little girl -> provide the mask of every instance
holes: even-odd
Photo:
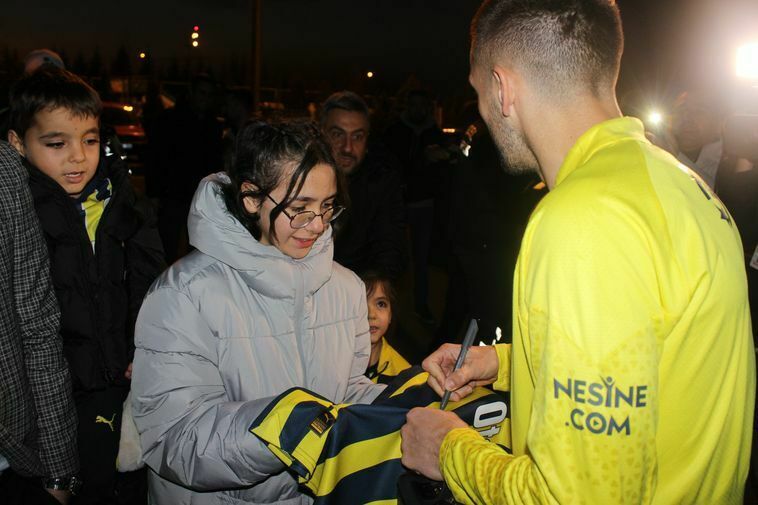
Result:
[[[385,340],[392,325],[392,305],[395,299],[395,294],[389,279],[375,272],[366,272],[361,277],[366,287],[368,311],[368,320],[370,328],[371,350],[369,362],[365,375],[376,383],[387,383],[402,371],[410,367],[409,363]]]

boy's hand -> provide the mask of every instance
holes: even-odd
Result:
[[[497,379],[499,362],[495,348],[491,346],[472,346],[469,350],[462,366],[458,371],[453,371],[461,346],[457,344],[445,344],[421,362],[423,369],[429,373],[428,383],[441,397],[447,389],[452,392],[450,400],[458,401],[470,394],[476,386],[480,386],[492,383]]]

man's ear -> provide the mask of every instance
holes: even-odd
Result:
[[[23,142],[17,133],[13,130],[9,130],[8,135],[8,142],[23,156],[25,156],[25,152]]]
[[[495,82],[501,114],[505,117],[510,117],[513,113],[513,107],[516,98],[514,77],[511,71],[501,66],[497,65],[492,69],[492,78]]]
[[[243,198],[243,204],[246,211],[252,214],[257,213],[260,209],[261,205],[257,199],[251,196],[247,196]],[[249,182],[244,182],[241,186],[241,192],[257,192],[259,187]]]

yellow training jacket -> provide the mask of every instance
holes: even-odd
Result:
[[[697,176],[645,139],[642,124],[634,118],[617,118],[595,126],[583,134],[564,160],[553,189],[539,204],[530,219],[521,248],[514,283],[514,345],[497,347],[501,368],[496,387],[511,390],[513,456],[509,456],[468,429],[452,430],[445,439],[440,452],[441,469],[456,498],[465,503],[568,503],[741,504],[749,461],[755,391],[755,359],[739,235],[726,209]]]

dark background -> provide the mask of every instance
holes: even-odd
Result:
[[[468,83],[468,26],[480,0],[401,1],[293,0],[264,0],[262,11],[262,85],[275,88],[334,89],[350,87],[371,94],[395,94],[410,78],[434,91],[439,98],[472,96]],[[209,69],[218,79],[230,84],[248,83],[252,27],[249,0],[133,0],[126,2],[83,0],[69,2],[5,0],[0,21],[0,65],[7,76],[19,70],[12,67],[32,48],[49,47],[62,52],[69,67],[98,58],[111,70],[128,60],[127,69],[136,70],[145,64],[136,58],[140,51],[146,51],[153,69]],[[633,112],[666,104],[681,88],[697,86],[718,87],[726,92],[734,83],[734,52],[741,43],[758,39],[758,0],[619,0],[626,33],[626,47],[619,90],[622,105]],[[200,49],[191,49],[189,34],[196,23],[201,28]],[[374,71],[375,77],[369,81],[365,72]]]

